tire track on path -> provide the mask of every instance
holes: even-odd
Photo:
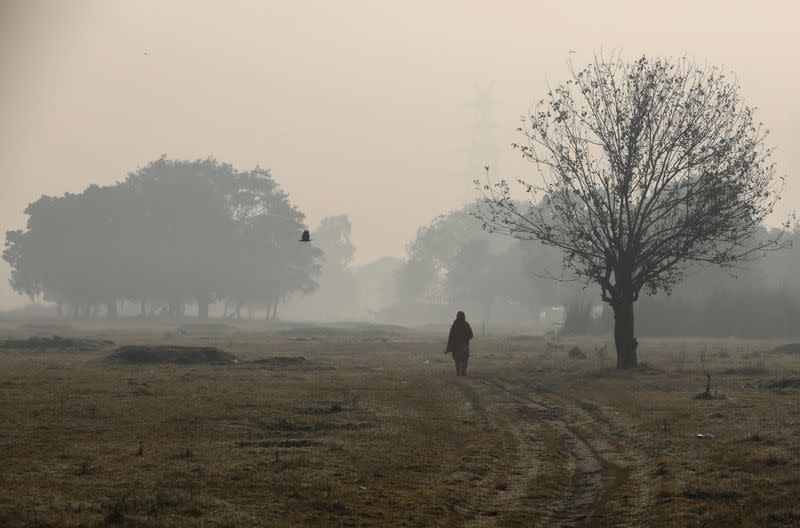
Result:
[[[516,509],[530,512],[528,525],[538,528],[568,528],[586,526],[641,526],[644,513],[642,506],[647,504],[647,487],[630,482],[632,472],[643,476],[641,457],[625,449],[620,440],[608,438],[595,428],[587,432],[577,422],[595,422],[597,417],[587,412],[574,403],[554,395],[545,393],[530,384],[500,379],[482,379],[474,388],[488,411],[510,404],[535,428],[555,440],[555,444],[531,446],[533,440],[525,433],[511,433],[521,440],[520,456],[558,457],[567,458],[563,468],[569,474],[567,486],[554,496],[544,493],[534,497],[536,504],[523,504],[532,500],[526,486],[513,486],[506,494],[495,497],[493,504],[484,504],[483,509],[490,512],[509,511],[509,501],[516,501]],[[543,469],[540,463],[522,458],[515,462],[530,481]],[[501,515],[484,525],[504,525]],[[505,427],[513,426],[513,422],[506,422]],[[503,413],[490,413],[499,416]]]

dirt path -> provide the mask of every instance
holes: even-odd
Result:
[[[465,390],[484,419],[498,430],[498,443],[493,450],[498,454],[491,470],[475,486],[476,490],[496,487],[492,493],[477,493],[464,508],[474,516],[465,526],[533,526],[539,528],[566,528],[584,526],[645,526],[649,493],[645,458],[626,444],[626,439],[615,433],[607,421],[574,402],[525,382],[495,378],[473,379]]]

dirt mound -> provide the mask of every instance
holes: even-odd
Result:
[[[773,389],[796,388],[800,388],[800,378],[784,378],[767,383],[767,387]]]
[[[19,326],[20,329],[47,331],[51,332],[56,331],[70,330],[73,327],[69,324],[63,323],[36,322],[31,323],[24,323]]]
[[[35,336],[25,339],[8,339],[0,343],[0,349],[44,350],[53,350],[65,352],[91,352],[104,350],[114,346],[115,342],[108,340],[69,338],[63,338],[59,336],[45,337]]]
[[[150,346],[134,345],[120,347],[107,358],[109,361],[128,364],[145,364],[160,363],[183,364],[234,364],[239,362],[235,356],[215,347],[171,346]]]
[[[308,361],[307,358],[300,356],[275,356],[271,357],[258,359],[249,362],[249,363],[268,367],[282,368],[301,365]]]
[[[239,328],[223,323],[189,323],[182,325],[177,329],[179,334],[185,335],[196,334],[215,334],[237,332]]]
[[[570,359],[574,359],[583,360],[588,359],[587,355],[578,347],[576,346],[570,349],[567,354]]]
[[[779,346],[773,349],[772,353],[785,354],[800,354],[800,343],[790,343],[783,345]]]

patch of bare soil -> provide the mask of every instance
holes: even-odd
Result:
[[[792,354],[792,355],[796,354],[800,355],[800,343],[790,343],[775,347],[771,352],[778,354]]]
[[[146,346],[140,345],[132,345],[118,348],[115,352],[108,356],[107,360],[115,363],[136,364],[170,363],[175,364],[233,364],[238,363],[238,358],[216,347],[177,346],[173,345],[165,346],[150,345]]]
[[[301,366],[308,362],[308,358],[301,356],[274,356],[270,357],[257,359],[248,362],[248,364],[257,365],[269,368],[283,368]]]
[[[800,388],[800,378],[785,378],[777,380],[767,383],[767,387],[773,389],[798,388]]]
[[[405,328],[393,325],[353,324],[338,324],[329,326],[309,325],[298,326],[277,332],[275,334],[284,337],[290,340],[316,340],[326,338],[359,338],[363,340],[377,340],[386,339],[407,332]]]
[[[56,335],[51,337],[32,336],[26,339],[10,339],[0,342],[0,349],[33,350],[67,352],[94,352],[104,350],[114,346],[114,342],[109,340],[76,338],[64,338]]]

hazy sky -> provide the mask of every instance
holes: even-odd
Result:
[[[349,213],[359,264],[383,255],[401,255],[419,226],[475,197],[472,181],[485,161],[497,167],[496,175],[515,179],[531,169],[509,147],[521,114],[552,85],[566,79],[568,56],[580,67],[596,52],[618,50],[630,59],[642,55],[686,55],[699,62],[723,65],[737,73],[747,102],[759,108],[758,116],[771,130],[778,171],[790,180],[780,214],[794,210],[800,196],[800,157],[793,139],[800,133],[797,9],[794,2],[680,1],[491,2],[445,1],[201,1],[197,0],[63,1],[0,0],[0,230],[23,227],[25,205],[41,195],[80,191],[90,183],[110,184],[163,153],[183,159],[212,156],[246,170],[257,164],[269,169],[314,226],[326,215]],[[17,301],[6,285],[7,265],[0,264],[0,306]],[[497,151],[486,155],[470,146],[494,141]],[[494,103],[479,103],[479,94],[489,92]],[[489,120],[495,128],[479,130],[475,124]]]

